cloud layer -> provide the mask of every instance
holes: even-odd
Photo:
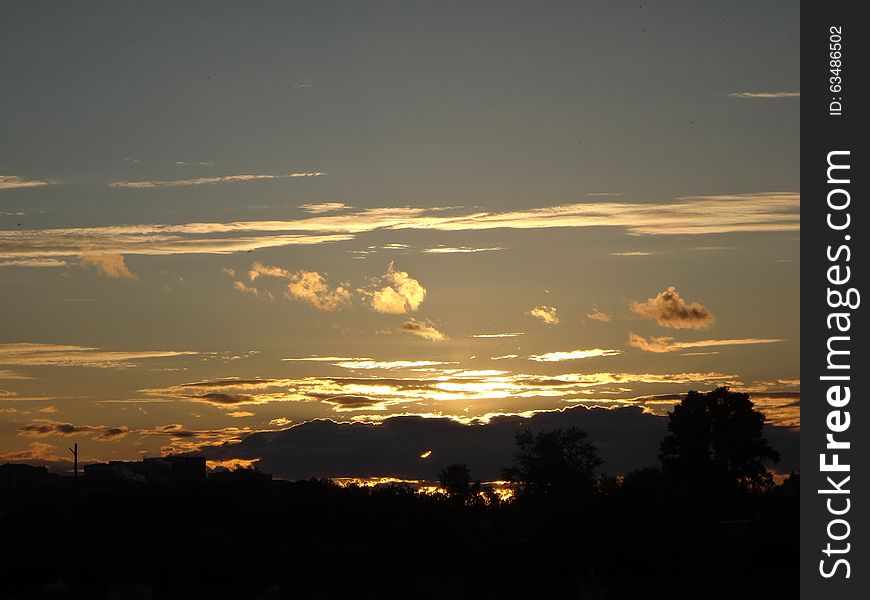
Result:
[[[240,252],[262,248],[335,242],[353,239],[359,234],[380,230],[472,231],[503,228],[516,229],[542,229],[562,227],[618,227],[637,235],[695,235],[735,232],[771,232],[798,231],[800,224],[800,197],[795,192],[768,192],[764,193],[679,198],[670,203],[582,203],[506,212],[464,212],[460,209],[440,210],[407,207],[348,210],[335,214],[316,214],[296,220],[115,225],[111,226],[0,231],[0,259],[77,256],[86,248],[93,252],[116,254],[149,254],[153,255]]]
[[[597,446],[604,461],[603,471],[614,474],[656,464],[659,443],[666,433],[666,419],[645,413],[638,407],[608,410],[579,408],[541,412],[526,417],[517,415],[498,416],[485,423],[462,424],[453,419],[410,416],[389,417],[378,424],[356,423],[339,423],[328,420],[310,421],[283,431],[254,433],[236,443],[204,448],[201,453],[211,460],[245,459],[258,461],[259,468],[288,479],[306,479],[312,477],[374,477],[387,475],[411,479],[435,480],[439,469],[454,462],[466,463],[474,475],[483,479],[498,479],[501,468],[511,465],[515,451],[514,435],[519,428],[529,427],[534,431],[559,427],[577,426],[589,432],[589,441]],[[778,468],[784,470],[798,468],[799,435],[792,429],[767,426],[764,433],[783,458]],[[427,458],[421,461],[421,455],[428,452]]]

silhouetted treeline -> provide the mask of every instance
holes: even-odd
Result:
[[[131,482],[117,486],[80,481],[77,489],[41,478],[42,484],[0,496],[0,526],[4,536],[0,598],[483,598],[506,597],[547,598],[782,598],[798,596],[798,475],[778,485],[765,476],[764,463],[772,459],[751,405],[740,395],[721,388],[709,394],[692,394],[671,414],[669,435],[662,443],[661,468],[651,467],[617,477],[603,474],[597,452],[581,430],[518,431],[516,461],[504,469],[515,490],[514,500],[504,501],[461,464],[444,465],[439,477],[444,493],[420,494],[407,484],[341,487],[329,480],[272,481],[250,470],[224,475],[197,484],[170,487]],[[699,465],[707,471],[702,477],[684,465]]]

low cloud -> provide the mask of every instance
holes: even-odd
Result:
[[[749,338],[716,340],[712,339],[687,342],[679,342],[668,336],[645,338],[631,332],[628,343],[633,347],[649,352],[660,353],[668,353],[693,348],[698,348],[722,346],[730,346],[764,344],[783,342],[787,340],[781,339]]]
[[[527,314],[539,319],[545,323],[551,325],[557,324],[560,322],[556,307],[540,305],[530,310]]]
[[[245,182],[303,177],[317,177],[325,174],[320,172],[299,172],[286,174],[248,174],[211,177],[203,177],[187,179],[171,180],[116,181],[109,184],[110,187],[119,188],[146,189],[152,188],[181,187],[226,183]]]
[[[126,426],[112,427],[101,425],[97,426],[87,425],[76,425],[46,420],[37,420],[32,423],[19,427],[18,431],[20,435],[35,437],[56,436],[73,436],[84,435],[93,436],[92,439],[102,441],[118,441],[131,432]]]
[[[643,302],[635,302],[631,303],[631,309],[635,314],[648,319],[655,320],[660,326],[679,329],[701,329],[709,327],[715,320],[714,315],[705,307],[698,302],[687,303],[672,285],[666,290]]]
[[[23,188],[40,187],[55,184],[58,182],[45,179],[27,179],[19,176],[7,175],[0,175],[0,190],[7,189],[16,189]]]
[[[359,289],[360,293],[368,302],[373,310],[381,313],[392,314],[403,314],[416,311],[425,299],[427,291],[420,283],[406,272],[396,270],[392,261],[388,266],[387,272],[380,278],[373,282],[373,289]]]
[[[81,263],[82,265],[95,267],[98,273],[109,278],[121,278],[131,280],[136,280],[137,276],[129,270],[122,255],[109,253],[85,252],[81,256]]]
[[[169,442],[160,449],[163,454],[175,454],[187,452],[195,452],[213,446],[219,446],[225,444],[237,443],[254,431],[249,427],[228,427],[217,429],[209,429],[199,430],[187,428],[181,424],[175,423],[135,431],[142,436],[168,437]]]
[[[446,335],[441,332],[429,321],[419,321],[411,317],[398,328],[401,332],[432,341],[443,341],[447,339]]]
[[[566,351],[558,352],[553,352],[537,355],[532,355],[528,358],[533,361],[542,362],[557,362],[597,357],[612,356],[621,354],[621,350],[606,349],[594,348],[596,349]]]

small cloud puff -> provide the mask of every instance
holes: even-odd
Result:
[[[291,282],[287,287],[286,293],[288,297],[307,302],[319,310],[327,312],[333,311],[350,302],[351,295],[349,290],[340,285],[332,289],[325,283],[325,277],[321,273],[299,270],[290,276]]]
[[[540,305],[530,310],[527,314],[537,318],[549,325],[559,324],[560,320],[555,307]]]
[[[440,331],[429,321],[419,321],[412,318],[403,323],[399,328],[401,332],[420,337],[432,341],[443,341],[447,339],[446,335]]]
[[[613,319],[610,315],[601,311],[597,308],[595,308],[585,316],[590,319],[602,322],[609,322]]]
[[[371,290],[362,289],[358,290],[368,302],[373,310],[381,313],[392,314],[403,314],[416,311],[425,299],[427,291],[420,283],[406,272],[396,270],[391,261],[384,276],[374,282],[377,289]]]
[[[701,329],[709,327],[715,320],[714,315],[704,306],[696,302],[689,304],[683,299],[674,287],[670,286],[667,290],[659,293],[655,298],[651,298],[643,302],[632,302],[631,307],[632,312],[642,317],[658,321],[659,326],[678,329]]]

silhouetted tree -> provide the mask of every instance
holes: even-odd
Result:
[[[595,446],[585,441],[588,433],[573,426],[567,429],[557,429],[541,431],[535,435],[528,429],[518,431],[516,435],[518,450],[515,456],[516,466],[504,469],[501,476],[518,486],[520,494],[537,499],[575,496],[592,494],[596,483],[595,469],[602,464]]]
[[[661,442],[659,455],[664,475],[672,481],[691,486],[700,486],[713,491],[748,491],[769,489],[773,484],[773,479],[764,466],[767,461],[778,462],[779,456],[763,436],[764,415],[754,409],[748,394],[733,392],[724,386],[707,393],[692,391],[669,413],[668,436]]]
[[[439,482],[441,487],[452,502],[461,505],[467,505],[474,504],[478,497],[481,490],[480,480],[472,483],[472,481],[469,469],[466,464],[458,463],[454,463],[439,472]]]

